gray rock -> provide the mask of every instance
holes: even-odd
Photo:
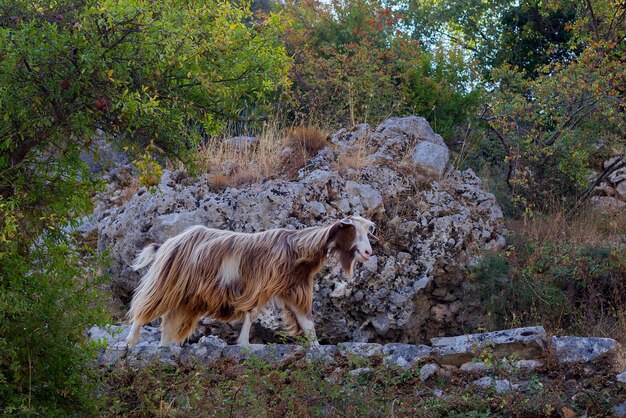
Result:
[[[417,345],[397,343],[383,345],[384,363],[394,365],[406,369],[412,368],[418,361],[431,355],[432,348],[424,345]]]
[[[515,354],[522,358],[535,358],[544,353],[547,346],[547,335],[543,327],[528,327],[480,334],[472,334],[463,336],[435,338],[431,339],[434,354],[441,364],[450,364],[459,366],[479,356],[481,351],[486,350],[492,351],[497,359]]]
[[[412,159],[416,167],[439,176],[443,175],[449,159],[449,152],[447,147],[424,141],[417,144],[414,149],[412,156]]]
[[[420,380],[424,382],[438,372],[436,371],[440,370],[440,368],[437,364],[433,363],[428,363],[421,367],[420,372]]]
[[[593,196],[590,200],[594,207],[598,210],[602,212],[610,212],[622,210],[626,208],[626,202],[625,202],[614,197],[604,196]]]
[[[503,379],[503,380],[492,378],[494,377],[485,376],[473,382],[474,385],[479,387],[485,389],[493,388],[497,393],[506,393],[516,389],[520,386],[516,384],[512,384],[510,381]]]
[[[609,338],[583,337],[566,336],[560,337],[554,336],[551,341],[551,345],[554,350],[557,360],[561,363],[600,363],[610,365],[616,370],[623,370],[625,362],[624,352],[620,344],[616,341]]]
[[[626,401],[614,406],[611,410],[612,414],[617,418],[622,418],[626,417]]]
[[[622,181],[616,186],[615,190],[617,198],[618,198],[622,201],[626,201],[626,181]]]
[[[616,376],[616,380],[621,383],[626,383],[626,371],[621,373],[617,375]]]
[[[178,366],[182,351],[181,347],[177,345],[173,345],[161,347],[155,344],[150,344],[143,342],[145,343],[139,343],[134,348],[129,350],[127,358],[130,364],[138,366],[144,366],[152,362],[159,362],[168,364],[172,366]]]
[[[306,357],[307,361],[312,362],[333,363],[335,362],[334,357],[338,352],[337,346],[332,345],[313,345],[306,348]]]
[[[318,333],[334,341],[423,342],[438,335],[453,335],[473,326],[483,326],[481,307],[473,302],[477,297],[464,287],[466,272],[485,248],[501,249],[507,236],[494,195],[483,190],[481,180],[471,171],[448,170],[442,180],[428,183],[408,197],[409,185],[415,182],[415,174],[407,173],[401,163],[407,151],[422,143],[445,148],[445,144],[422,117],[389,119],[375,130],[363,123],[352,130],[343,129],[330,136],[335,149],[324,148],[299,174],[297,180],[274,179],[217,192],[207,184],[207,178],[185,178],[183,173],[165,170],[160,184],[154,193],[141,189],[125,204],[94,214],[99,250],[110,252],[112,262],[109,270],[112,294],[123,304],[128,304],[143,272],[135,272],[130,267],[137,252],[150,243],[160,243],[194,224],[243,232],[253,232],[276,228],[302,228],[315,225],[324,225],[354,212],[372,218],[384,228],[386,240],[395,246],[374,245],[375,256],[363,265],[357,264],[353,278],[349,280],[342,276],[334,259],[316,276],[313,312]],[[390,157],[359,169],[337,171],[336,163],[361,143],[367,144],[366,152],[372,155],[380,153]],[[269,309],[260,316],[253,332],[263,343],[280,341],[275,332],[281,330],[280,311]],[[234,343],[232,326],[214,324],[201,328]],[[439,298],[430,293],[441,286],[449,291]],[[386,214],[397,212],[402,214],[387,220]],[[397,254],[396,246],[402,247],[402,255]]]
[[[231,359],[239,362],[258,359],[270,363],[282,363],[288,360],[306,356],[306,350],[301,346],[286,344],[267,345],[263,344],[251,344],[247,346],[231,345],[223,348],[222,356],[227,359]]]
[[[402,118],[396,117],[389,118],[380,124],[376,129],[376,131],[386,137],[393,137],[399,134],[408,136],[412,139],[415,139],[427,141],[437,145],[445,145],[442,137],[434,132],[424,117],[411,116]]]
[[[354,356],[365,358],[381,355],[383,354],[382,345],[374,343],[348,342],[343,343],[339,343],[337,346],[339,353],[345,357]]]
[[[211,364],[218,361],[222,358],[223,350],[227,347],[227,343],[215,336],[203,336],[197,343],[184,346],[180,356],[180,363],[184,365],[190,366],[196,363],[207,364]]]
[[[525,360],[520,360],[516,362],[515,361],[514,367],[524,370],[533,370],[542,366],[543,366],[543,362],[538,360],[528,359],[523,359]]]
[[[324,205],[320,202],[316,201],[312,201],[314,202],[310,202],[309,207],[310,212],[313,216],[318,217],[322,215],[326,214],[326,209]]]
[[[490,368],[486,363],[482,362],[466,362],[468,363],[463,363],[460,367],[461,370],[466,372],[473,373],[478,373],[483,374],[487,372]]]

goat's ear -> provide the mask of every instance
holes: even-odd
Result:
[[[353,221],[351,217],[346,217],[339,221],[341,226],[352,226],[354,225]]]

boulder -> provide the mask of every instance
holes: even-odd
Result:
[[[553,336],[551,342],[551,346],[555,353],[557,360],[561,363],[590,363],[606,365],[617,371],[623,370],[625,363],[624,350],[618,342],[609,338],[587,337],[563,336]]]
[[[543,354],[547,347],[547,335],[543,327],[528,327],[480,334],[472,334],[463,336],[435,338],[431,339],[433,354],[441,364],[448,364],[458,366],[478,358],[483,351],[489,351],[497,358],[501,358],[515,354],[518,357],[527,359],[538,357]]]
[[[489,376],[485,376],[473,382],[475,386],[485,389],[489,389],[492,388],[497,393],[506,393],[516,389],[520,386],[511,382],[505,379],[496,379]]]
[[[423,383],[424,382],[434,375],[440,370],[440,366],[435,363],[428,363],[421,367],[420,372],[420,379]]]
[[[430,347],[423,345],[418,345],[394,343],[384,345],[383,349],[384,361],[387,364],[394,365],[406,369],[412,368],[420,360],[430,356],[432,350]]]
[[[299,171],[296,178],[279,178],[223,190],[213,190],[206,177],[188,178],[182,172],[165,170],[158,188],[154,192],[141,188],[124,204],[97,214],[98,250],[110,253],[111,293],[124,304],[128,304],[144,270],[136,273],[130,267],[137,252],[150,243],[161,243],[194,224],[242,232],[253,232],[276,228],[294,229],[327,224],[350,214],[366,216],[376,222],[382,241],[373,245],[375,255],[365,265],[357,265],[353,279],[344,278],[335,262],[331,261],[316,277],[313,309],[318,333],[327,342],[356,341],[419,343],[440,335],[458,333],[484,325],[485,321],[472,286],[466,280],[468,270],[486,249],[498,251],[505,245],[506,234],[500,209],[493,194],[485,191],[479,178],[470,170],[446,169],[447,158],[437,158],[435,178],[423,175],[414,161],[415,170],[407,170],[406,164],[416,147],[435,147],[448,150],[443,140],[422,117],[390,118],[375,129],[364,123],[351,130],[343,129],[330,136],[332,145],[323,149]],[[275,342],[280,340],[276,333],[281,330],[280,312],[270,305],[253,328],[252,338],[259,342]],[[344,168],[338,162],[360,144],[365,144],[367,165],[358,169]],[[201,328],[232,342],[239,324],[222,324],[205,319]]]

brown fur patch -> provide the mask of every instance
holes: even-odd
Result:
[[[351,276],[352,272],[353,262],[356,250],[354,245],[357,235],[356,228],[352,225],[348,225],[337,223],[332,227],[329,242],[327,245],[335,254],[347,276]]]

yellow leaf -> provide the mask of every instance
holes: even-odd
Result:
[[[106,73],[109,78],[111,77],[114,71],[115,70],[111,69],[106,72],[108,73]]]

